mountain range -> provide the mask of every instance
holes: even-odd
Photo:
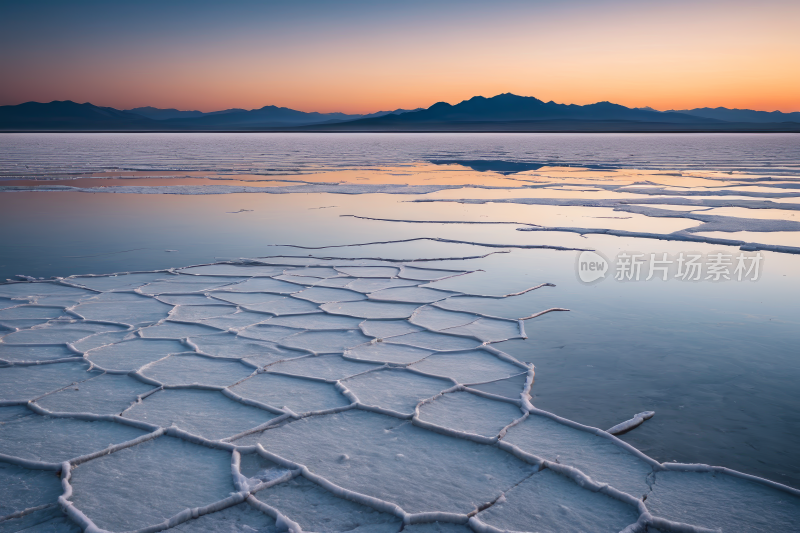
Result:
[[[587,105],[562,104],[506,93],[489,98],[477,96],[454,105],[440,101],[427,109],[383,111],[366,115],[337,113],[304,112],[282,107],[268,106],[252,110],[236,109],[208,112],[142,107],[124,110],[66,101],[43,103],[31,102],[10,106],[0,106],[0,131],[348,131],[565,131],[610,132],[633,131],[741,132],[800,132],[800,112],[786,113],[720,108],[660,111],[650,108],[630,108],[606,101]]]

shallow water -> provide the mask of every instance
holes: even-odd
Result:
[[[460,160],[474,162],[478,168],[487,169],[486,161],[501,162],[499,168],[519,171],[526,166],[511,166],[507,163],[524,163],[534,168],[538,165],[566,165],[580,167],[636,168],[766,172],[777,175],[796,174],[800,165],[797,158],[798,143],[796,134],[523,134],[505,133],[483,134],[464,133],[406,134],[325,134],[217,133],[171,134],[135,133],[129,134],[4,134],[0,149],[3,176],[84,175],[88,173],[126,170],[161,171],[172,170],[278,174],[316,171],[332,168],[406,165],[418,161],[454,162]]]
[[[686,241],[684,230],[710,223],[686,214],[719,215],[723,231],[700,231],[698,235],[785,247],[799,246],[790,225],[754,227],[752,219],[795,223],[800,191],[792,186],[800,173],[800,148],[796,136],[512,135],[113,135],[9,135],[0,137],[1,175],[29,190],[0,193],[0,222],[4,230],[0,280],[20,275],[43,277],[164,269],[237,258],[275,256],[365,258],[407,262],[426,267],[482,271],[431,283],[430,287],[486,295],[505,295],[546,282],[557,285],[502,299],[451,299],[446,309],[516,319],[553,307],[570,308],[570,312],[551,313],[526,322],[527,340],[509,340],[493,345],[519,360],[536,366],[530,401],[537,407],[589,426],[607,429],[641,411],[655,411],[656,416],[621,438],[656,460],[720,465],[796,487],[800,486],[800,453],[793,444],[800,435],[796,384],[800,376],[797,360],[800,256],[762,249],[763,269],[758,281],[615,281],[612,273],[600,283],[582,284],[575,271],[579,249],[593,249],[613,260],[619,253],[739,253],[738,246]],[[210,194],[161,194],[199,177],[165,179],[156,172],[174,170],[232,174],[276,174],[291,187],[294,180],[359,183],[385,188],[336,194],[334,184],[313,192]],[[233,321],[211,308],[189,329],[155,327],[141,336],[202,338],[215,327],[249,328],[242,346],[279,335],[299,320],[250,327],[246,312]],[[137,179],[102,179],[102,187],[145,186],[125,194],[35,190],[42,184],[116,169],[137,171]],[[152,362],[166,354],[138,350],[143,364],[154,364],[143,376],[180,385],[208,372],[200,361],[183,356],[178,367]],[[405,304],[388,304],[379,296],[372,307],[323,303],[340,289],[334,281],[311,302],[334,314],[376,312],[374,305],[420,306],[429,295],[393,289]],[[60,311],[53,316],[0,317],[0,335],[57,317],[67,305],[66,295],[38,303]],[[431,420],[459,420],[455,427],[479,433],[493,414],[472,421],[458,416],[458,405],[432,404]],[[124,314],[105,315],[111,321],[142,324],[160,319],[161,308],[129,305]],[[320,366],[289,365],[286,371],[341,380],[342,364],[326,359]],[[411,347],[379,353],[406,364],[433,345],[412,331]],[[537,226],[629,231],[631,236],[583,234],[579,231],[516,231]],[[280,350],[314,350],[325,333],[308,332]],[[520,383],[510,379],[475,389],[518,398]],[[375,399],[380,382],[353,385],[353,391]],[[246,302],[258,313],[286,309],[283,303]],[[408,390],[398,390],[387,405],[408,410]],[[784,176],[769,187],[734,186],[772,176]],[[167,305],[189,303],[196,295],[159,297]],[[452,187],[437,191],[398,188],[409,183]],[[185,423],[216,438],[217,433],[201,419]],[[257,365],[278,359],[243,348]],[[386,309],[384,317],[403,322],[406,309]],[[419,368],[451,368],[444,355]],[[119,343],[123,335],[110,330],[100,343]],[[353,288],[377,291],[375,281],[366,278]],[[48,390],[50,375],[40,374],[35,385]],[[240,379],[232,369],[216,373],[220,379]],[[170,420],[153,400],[155,420]],[[679,187],[658,196],[644,188]],[[42,359],[64,356],[40,348]],[[625,204],[593,204],[597,200],[625,200]],[[99,178],[87,177],[78,186],[89,187]],[[92,304],[100,320],[106,304]],[[344,417],[342,424],[374,424]],[[510,174],[508,163],[528,165]],[[564,168],[564,163],[604,169]],[[303,276],[289,276],[282,281],[303,282]],[[338,406],[315,392],[324,405]],[[175,340],[147,340],[150,346]],[[370,361],[371,350],[355,358]],[[364,328],[368,336],[385,330]],[[437,324],[433,316],[418,323]]]

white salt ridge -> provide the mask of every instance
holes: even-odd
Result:
[[[263,278],[257,278],[249,279],[243,282],[226,286],[224,291],[220,293],[223,297],[225,291],[229,292],[243,293],[256,292],[260,293],[265,292],[276,294],[291,294],[303,290],[305,286],[290,283],[272,278],[265,277]]]
[[[86,358],[100,368],[110,371],[135,371],[146,365],[164,358],[171,354],[190,351],[189,347],[176,340],[162,340],[134,338],[87,351]]]
[[[215,264],[183,268],[178,270],[179,273],[184,274],[215,276],[246,277],[270,277],[282,274],[286,268],[279,266],[253,265],[230,264],[221,263],[223,264]]]
[[[62,359],[67,358],[73,358],[80,355],[69,349],[64,345],[31,346],[0,344],[0,360],[9,362],[20,361],[45,361]]]
[[[337,271],[352,277],[361,278],[394,278],[400,273],[400,269],[395,267],[390,267],[374,266],[370,267],[356,266],[341,266],[336,268]]]
[[[533,475],[505,493],[497,503],[486,510],[477,514],[472,520],[477,524],[486,524],[498,531],[588,531],[600,533],[616,533],[636,523],[639,517],[639,512],[637,508],[601,493],[586,490],[565,477],[547,469]]]
[[[334,531],[364,533],[397,533],[402,527],[402,520],[394,515],[378,511],[370,507],[338,497],[305,478],[299,476],[256,493],[254,498],[275,509],[305,531]]]
[[[166,428],[173,425],[194,435],[198,435],[211,440],[216,440],[234,436],[247,430],[261,425],[276,417],[272,413],[234,401],[218,391],[191,389],[170,389],[158,391],[145,397],[125,412],[122,416]]]
[[[36,326],[44,324],[47,319],[12,319],[8,320],[0,320],[0,327],[9,332],[26,329]],[[65,316],[57,318],[70,319],[75,318],[72,316]]]
[[[473,350],[464,352],[444,353],[437,353],[411,366],[418,370],[430,374],[449,377],[462,384],[480,383],[505,378],[517,374],[526,367],[519,365],[514,365],[484,350]]]
[[[526,338],[520,321],[512,320],[505,320],[489,318],[481,318],[468,324],[445,329],[444,331],[451,334],[462,335],[473,337],[487,343],[494,342],[499,342],[516,338]]]
[[[343,331],[306,331],[281,340],[281,344],[287,347],[306,350],[316,353],[341,353],[348,349],[371,341],[371,339],[362,334],[360,330],[347,330]]]
[[[272,315],[261,313],[245,311],[238,311],[236,313],[224,316],[205,319],[197,321],[199,324],[224,330],[238,330],[264,322],[270,319]]]
[[[421,287],[399,287],[380,290],[369,294],[368,297],[373,300],[413,303],[430,303],[442,300],[453,295],[453,293]]]
[[[8,515],[0,515],[0,531],[37,527],[57,531],[104,528],[142,533],[171,528],[180,531],[324,530],[441,532],[534,530],[689,531],[773,529],[794,530],[800,522],[800,491],[718,467],[658,463],[609,434],[533,408],[528,394],[534,369],[485,344],[525,335],[519,322],[486,315],[513,317],[497,305],[511,294],[466,298],[463,291],[442,291],[416,285],[467,271],[429,269],[386,261],[281,257],[189,267],[180,274],[161,272],[66,278],[64,282],[0,284],[0,309],[10,309],[6,322],[21,329],[0,339],[0,469],[0,497],[5,484],[14,488]],[[50,319],[50,314],[73,306],[95,313],[95,321]],[[393,294],[397,297],[379,302],[342,287]],[[142,319],[158,324],[138,330],[109,322]],[[432,306],[397,301],[427,299],[442,292],[449,298]],[[539,314],[521,299],[513,304],[533,321]],[[631,429],[646,412],[609,430]],[[249,324],[254,318],[294,326]],[[66,286],[87,279],[93,290]],[[61,496],[51,488],[61,471]],[[164,340],[140,338],[151,334],[170,335]],[[223,330],[248,325],[239,335]],[[303,291],[309,300],[285,295]],[[161,320],[168,309],[176,320]],[[359,300],[335,303],[342,296]]]
[[[606,431],[610,434],[615,435],[623,434],[637,427],[647,420],[651,418],[656,414],[652,411],[646,411],[644,412],[638,413],[632,418],[614,426]]]
[[[266,364],[307,355],[307,353],[284,348],[270,342],[254,340],[230,334],[191,338],[187,342],[199,353],[217,357],[241,359],[251,361],[257,360]]]
[[[280,340],[304,331],[299,329],[267,324],[258,324],[256,325],[250,326],[240,331],[239,335],[243,337],[267,341],[280,341]]]
[[[51,503],[45,506],[31,508],[11,515],[0,523],[0,532],[5,533],[15,532],[36,533],[81,533],[82,529],[68,518],[59,507]]]
[[[413,363],[421,360],[431,355],[433,351],[400,344],[390,344],[383,342],[378,342],[361,345],[346,351],[344,355],[348,358],[366,361],[371,361],[404,365]]]
[[[748,251],[763,250],[795,254],[800,253],[800,247],[748,242],[736,239],[725,239],[703,236],[702,232],[794,232],[800,230],[800,222],[789,220],[778,220],[754,218],[744,218],[705,214],[701,212],[688,210],[675,211],[634,204],[653,203],[718,207],[729,207],[795,209],[779,203],[769,205],[756,200],[733,199],[729,202],[704,199],[696,200],[697,204],[687,204],[688,199],[681,196],[702,196],[725,195],[781,198],[799,196],[796,192],[775,193],[734,190],[674,190],[656,187],[624,187],[607,185],[601,187],[629,194],[666,195],[675,197],[649,200],[638,198],[600,200],[594,199],[520,198],[464,199],[436,199],[414,200],[418,202],[455,202],[468,204],[500,203],[592,207],[609,207],[617,211],[628,212],[656,218],[687,218],[702,222],[696,226],[670,233],[653,233],[604,228],[562,227],[545,227],[521,222],[518,231],[571,232],[581,234],[602,234],[626,237],[695,242],[736,246]],[[426,221],[394,219],[371,219],[404,223],[441,223],[435,220]],[[448,221],[448,223],[474,224],[476,221]],[[508,224],[508,221],[480,223]]]
[[[385,289],[391,288],[415,286],[420,285],[418,281],[395,278],[390,279],[382,278],[358,278],[348,283],[346,288],[364,293],[370,293]]]
[[[520,423],[510,428],[503,440],[543,459],[576,468],[597,482],[606,483],[639,499],[649,491],[648,477],[653,471],[652,465],[636,455],[619,446],[610,439],[562,424],[545,416],[532,415]]]
[[[323,279],[321,278],[328,278],[340,276],[342,274],[337,270],[330,267],[313,267],[309,266],[302,268],[286,268],[283,273],[285,275],[295,276],[312,277]]]
[[[468,273],[467,271],[453,270],[426,269],[408,266],[404,266],[401,271],[400,276],[401,278],[424,281],[431,281]]]
[[[420,308],[410,319],[411,323],[418,325],[430,330],[437,331],[465,325],[475,321],[480,317],[473,314],[448,311],[431,306],[425,306]]]
[[[177,305],[169,314],[169,318],[173,320],[182,321],[197,321],[209,318],[224,316],[232,314],[237,311],[237,307],[233,305],[224,305],[214,304],[209,300],[207,305]]]
[[[455,351],[468,350],[477,348],[482,342],[458,336],[422,331],[389,338],[385,342],[401,344],[439,351]]]
[[[287,406],[292,412],[301,413],[323,411],[347,406],[351,403],[340,393],[332,383],[271,373],[262,373],[254,376],[232,387],[230,391],[244,398],[265,404],[280,410]]]
[[[403,532],[414,533],[471,533],[473,530],[467,526],[443,522],[434,522],[430,523],[425,523],[409,525],[403,528]]]
[[[66,386],[97,376],[97,372],[89,372],[89,365],[83,362],[62,362],[53,364],[31,365],[16,365],[4,367],[0,367],[0,405],[16,403],[32,400],[52,391],[58,390]]]
[[[214,300],[203,294],[176,294],[172,295],[168,294],[160,295],[154,297],[159,301],[172,305],[190,306],[195,305],[208,305],[218,303],[226,303]]]
[[[231,361],[189,354],[176,354],[142,368],[141,375],[166,385],[191,385],[195,384],[219,387],[232,385],[252,374],[253,368],[238,361]]]
[[[8,463],[0,462],[0,531],[3,531],[3,517],[29,509],[49,504],[55,501],[61,493],[61,484],[54,472],[45,470],[32,470]]]
[[[338,380],[368,371],[379,365],[348,360],[339,355],[332,355],[313,356],[290,360],[273,364],[268,367],[268,371],[329,380]]]
[[[3,321],[13,319],[37,319],[43,322],[48,320],[57,318],[64,314],[64,309],[59,307],[51,307],[32,305],[19,305],[21,306],[12,307],[0,310],[0,320]]]
[[[153,273],[133,273],[121,275],[91,276],[70,276],[62,281],[71,285],[75,285],[97,291],[130,291],[150,283],[168,278],[170,274],[163,272],[157,272]]]
[[[30,187],[24,186],[14,186],[13,190],[20,191],[40,192],[45,191],[66,191],[90,193],[144,194],[207,195],[252,193],[287,194],[329,193],[336,194],[426,194],[456,188],[463,188],[463,185],[420,185],[390,184],[314,183],[308,184],[285,186],[262,187],[231,185],[182,185],[160,186],[123,186],[105,187],[101,189],[54,185]],[[471,187],[488,188],[494,187],[471,185]],[[0,187],[0,191],[12,190],[6,187]]]
[[[149,324],[166,318],[173,307],[150,298],[141,298],[140,301],[127,301],[123,307],[112,301],[99,303],[89,302],[83,303],[70,309],[71,312],[85,319],[110,322],[115,322],[128,325]]]
[[[92,296],[98,293],[93,291],[65,285],[52,281],[37,282],[32,283],[26,282],[0,284],[0,296],[10,298],[30,298],[37,299],[37,297],[64,297],[77,300],[78,299]]]
[[[491,394],[505,398],[517,400],[520,398],[520,394],[527,392],[530,387],[528,380],[528,373],[526,372],[508,378],[504,378],[480,384],[474,384],[470,385],[470,389]]]
[[[274,276],[274,279],[288,282],[294,284],[307,287],[311,287],[326,286],[322,284],[327,280],[324,278],[320,278],[312,276],[292,275],[284,274],[282,275]],[[338,285],[335,281],[333,285]],[[339,278],[330,278],[334,280]]]
[[[100,415],[108,415],[119,414],[136,401],[138,396],[152,390],[152,386],[126,375],[102,374],[72,386],[68,386],[56,392],[47,395],[37,400],[36,404],[51,412],[70,413],[90,413]]]
[[[395,368],[370,372],[353,377],[342,382],[347,389],[354,394],[360,404],[393,412],[408,418],[412,416],[417,405],[424,400],[453,387],[454,383],[449,380],[431,377]]]
[[[54,418],[36,415],[8,422],[0,426],[0,455],[36,462],[58,463],[103,450],[111,445],[133,440],[147,433],[143,430],[109,421],[95,421],[72,418]]]
[[[415,326],[404,320],[366,320],[360,323],[360,328],[366,335],[381,339],[415,332],[423,330],[422,328]]]
[[[123,331],[119,331],[100,333],[90,336],[70,344],[72,348],[80,352],[87,352],[93,349],[117,343],[126,340],[135,338],[135,334],[127,329]]]
[[[271,452],[285,459],[305,465],[310,472],[344,489],[371,496],[398,506],[409,513],[452,513],[464,516],[479,505],[493,501],[503,492],[532,473],[533,467],[496,448],[484,446],[467,440],[449,437],[430,432],[389,416],[356,410],[308,418],[241,439],[243,444],[258,443]],[[297,442],[304,442],[304,446],[297,446]]]
[[[349,288],[349,284],[353,282],[354,278],[348,276],[340,275],[339,277],[322,279],[318,279],[314,284],[315,287],[342,288]]]
[[[397,319],[408,318],[415,312],[418,307],[416,304],[363,301],[354,301],[356,302],[334,303],[326,303],[319,307],[327,313],[350,316],[369,319]]]
[[[138,293],[146,295],[183,294],[197,293],[229,286],[233,286],[242,280],[239,278],[220,278],[208,277],[204,278],[184,275],[173,275],[165,278],[165,281],[157,281],[146,285],[136,290]]]
[[[219,533],[278,533],[274,519],[244,502],[237,505],[192,519],[173,527],[168,531],[179,533],[194,533],[198,532]]]
[[[82,321],[78,322],[68,321],[51,321],[43,325],[24,330],[13,332],[2,337],[2,342],[8,344],[59,344],[72,343],[100,332],[117,331],[127,328],[109,324],[95,323]]]
[[[422,421],[461,432],[479,435],[490,438],[497,437],[505,427],[524,415],[519,406],[514,404],[485,398],[466,392],[457,392],[441,395],[419,406],[418,417]]]
[[[287,297],[260,303],[248,304],[242,304],[245,308],[255,311],[267,313],[278,316],[286,316],[299,314],[320,313],[320,309],[314,304],[310,302]]]
[[[364,295],[357,292],[345,289],[318,287],[313,287],[297,293],[292,296],[316,303],[343,302],[348,302],[362,300],[366,298]]]
[[[99,527],[111,531],[132,531],[162,523],[185,509],[205,506],[227,498],[233,490],[230,453],[166,436],[161,437],[100,457],[74,468],[69,479],[72,491],[70,500],[73,506]]]
[[[281,317],[269,318],[265,323],[269,325],[276,325],[309,330],[338,330],[357,329],[362,321],[358,319],[340,316],[336,316],[327,314],[309,314],[307,315],[296,315]]]
[[[221,334],[222,330],[209,326],[168,321],[164,321],[156,325],[147,327],[140,330],[139,334],[142,338],[151,339],[181,339],[196,336]]]

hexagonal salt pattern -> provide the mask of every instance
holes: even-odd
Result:
[[[522,417],[523,413],[518,406],[511,403],[484,398],[468,392],[456,392],[442,395],[432,401],[422,404],[419,409],[419,418],[424,421],[458,431],[489,437],[498,436],[501,430],[516,420]]]
[[[207,506],[228,497],[234,489],[231,477],[231,460],[229,452],[211,448],[171,437],[163,436],[95,459],[74,468],[69,481],[73,489],[71,500],[73,505],[99,527],[111,531],[131,531],[161,523],[186,509]]]
[[[35,401],[37,405],[51,412],[58,413],[89,413],[99,415],[107,415],[120,414],[136,402],[139,396],[153,389],[153,385],[149,385],[127,375],[111,374],[102,374],[44,396]]]
[[[54,418],[34,414],[28,416],[0,424],[0,454],[14,458],[37,462],[58,463],[103,450],[111,446],[136,439],[147,433],[145,430],[104,420],[84,420],[73,418]]]
[[[635,507],[601,493],[585,490],[572,481],[548,469],[533,475],[506,493],[500,502],[475,516],[479,521],[504,531],[584,531],[616,533],[636,523],[639,517],[639,511]]]
[[[220,511],[203,515],[180,524],[170,529],[171,532],[182,533],[208,532],[213,533],[279,533],[273,518],[255,509],[246,503],[242,503],[235,506],[226,508]]]
[[[98,372],[89,370],[89,365],[84,362],[76,361],[37,365],[16,365],[0,367],[0,401],[22,403],[35,399],[45,394],[97,376]]]
[[[8,532],[43,533],[82,533],[82,528],[68,518],[60,508],[55,503],[51,503],[29,509],[4,517],[0,517],[0,530],[4,533]]]
[[[475,297],[431,287],[428,282],[469,273],[426,264],[368,260],[273,257],[141,273],[71,277],[52,281],[0,284],[0,531],[171,531],[266,532],[290,531],[447,533],[514,531],[682,531],[694,527],[731,531],[800,529],[800,498],[790,489],[696,465],[661,465],[607,434],[532,409],[526,391],[533,369],[490,345],[525,336],[519,322],[502,309],[504,297]]]
[[[332,383],[270,373],[261,373],[241,382],[230,389],[234,393],[246,399],[255,401],[272,407],[278,410],[288,407],[292,412],[301,413],[320,411],[346,406],[351,403],[340,393],[336,389]]]
[[[244,379],[253,373],[253,368],[238,361],[233,361],[190,354],[175,354],[153,363],[142,370],[142,374],[146,377],[166,385],[202,385],[224,387],[234,384]]]
[[[262,409],[242,404],[227,397],[219,391],[188,389],[160,390],[147,396],[123,413],[124,417],[164,427],[175,426],[194,435],[198,435],[213,440],[227,438],[264,424],[277,416]]]
[[[377,533],[397,533],[402,527],[402,520],[394,515],[378,511],[367,506],[337,497],[314,483],[302,477],[298,477],[259,492],[254,496],[260,501],[278,510],[283,515],[299,525],[303,531],[366,531]]]
[[[577,468],[597,482],[609,484],[639,499],[649,491],[648,479],[653,470],[650,464],[604,437],[594,435],[583,430],[570,427],[544,416],[530,415],[527,419],[509,429],[503,441],[517,446],[521,449],[547,460]]]
[[[410,417],[419,403],[453,387],[454,383],[449,380],[431,377],[409,371],[398,369],[386,369],[362,374],[343,381],[343,385],[354,394],[360,403],[406,415]]]
[[[53,470],[33,470],[9,463],[0,462],[0,518],[15,514],[25,510],[55,502],[62,491],[60,479]],[[0,522],[0,531],[2,531],[2,522]]]
[[[440,435],[417,427],[397,418],[358,410],[350,410],[342,413],[312,417],[242,438],[243,443],[256,443],[285,459],[305,465],[315,474],[342,488],[393,503],[408,512],[430,512],[467,513],[498,498],[501,494],[531,474],[535,468],[496,448],[482,445],[462,439]]]

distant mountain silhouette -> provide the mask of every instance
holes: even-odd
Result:
[[[560,104],[553,102],[545,102],[533,97],[525,97],[506,93],[489,98],[478,96],[454,105],[443,102],[436,103],[428,109],[372,119],[364,119],[349,123],[350,126],[364,126],[379,125],[387,127],[410,126],[427,124],[506,123],[515,123],[537,121],[631,121],[638,122],[692,124],[715,122],[717,120],[677,113],[665,113],[641,109],[633,109],[608,102],[602,102],[588,105]]]
[[[686,114],[706,118],[732,122],[770,123],[789,122],[795,122],[800,123],[800,112],[795,112],[785,113],[777,111],[770,112],[741,109],[730,109],[722,107],[716,108],[700,108],[688,110],[674,111],[669,111],[672,112]]]
[[[99,107],[88,103],[80,104],[70,101],[55,101],[48,103],[29,102],[14,106],[0,106],[0,130],[71,130],[146,129],[151,120],[136,114],[107,107]]]
[[[560,104],[506,93],[489,98],[478,96],[453,105],[441,101],[426,109],[385,111],[366,115],[306,112],[271,105],[252,110],[232,109],[214,112],[187,111],[142,107],[125,111],[68,101],[41,103],[31,102],[14,106],[0,106],[0,131],[588,131],[800,131],[800,113],[772,113],[745,110],[709,109],[661,112],[648,108],[629,108],[608,102],[585,105]]]
[[[125,111],[133,113],[155,120],[166,120],[178,118],[192,118],[206,115],[221,114],[245,111],[244,109],[231,109],[220,111],[211,112],[191,111],[183,111],[171,108],[167,109],[162,109],[149,106],[136,108]]]
[[[506,93],[489,98],[478,96],[454,105],[443,102],[436,103],[427,109],[395,115],[351,121],[343,124],[306,126],[301,130],[330,131],[584,131],[590,132],[619,131],[800,131],[800,120],[795,123],[751,123],[745,120],[727,121],[720,119],[670,111],[662,112],[649,108],[629,108],[608,102],[602,102],[586,105],[562,104]]]
[[[645,122],[667,122],[694,123],[706,121],[699,118],[678,113],[662,113],[638,109],[632,109],[608,102],[601,102],[588,105],[560,104],[553,102],[545,102],[534,97],[525,97],[506,93],[489,98],[477,96],[455,105],[440,102],[425,110],[401,115],[395,118],[402,121],[433,121],[462,122],[487,121],[496,122],[546,120],[601,120],[605,121],[630,120]]]
[[[377,117],[406,111],[400,110],[376,113],[371,115],[348,114],[335,112],[331,113],[305,112],[271,105],[252,110],[231,110],[236,112],[214,113],[206,113],[199,117],[174,118],[168,121],[164,121],[163,126],[178,129],[242,130],[289,127],[317,124],[329,124],[355,120],[367,117]]]

